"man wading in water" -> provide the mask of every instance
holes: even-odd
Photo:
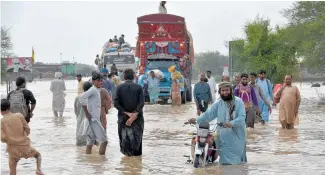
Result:
[[[20,113],[24,116],[27,123],[29,123],[31,118],[32,118],[34,109],[35,109],[36,103],[36,99],[35,99],[33,94],[30,90],[26,89],[26,81],[24,77],[19,77],[16,79],[16,83],[17,89],[10,92],[9,93],[7,97],[7,100],[9,100],[11,104],[11,112],[14,113]]]
[[[100,92],[102,85],[102,78],[101,74],[97,73],[93,73],[92,80],[93,87],[92,87],[87,91],[80,95],[79,99],[86,116],[88,123],[89,124],[86,123],[87,127],[85,127],[83,133],[82,131],[82,135],[86,135],[87,139],[86,155],[87,154],[91,154],[93,145],[100,143],[99,153],[100,155],[104,155],[106,151],[107,143],[108,145],[107,139],[106,132],[101,123],[100,117],[101,115],[101,99]]]
[[[143,91],[141,86],[133,82],[135,74],[132,69],[125,69],[124,74],[125,82],[117,87],[116,91],[116,95],[114,105],[118,112],[118,131],[120,143],[120,152],[126,156],[142,156],[142,139],[144,127],[143,111],[144,103],[144,98]]]
[[[66,90],[66,88],[64,80],[62,78],[62,73],[60,72],[56,72],[55,74],[55,78],[51,83],[50,89],[53,94],[52,103],[52,109],[55,117],[58,117],[58,114],[61,118],[63,115],[63,114],[65,106],[65,97],[66,95],[64,91]]]
[[[255,110],[259,111],[258,110],[258,105],[257,98],[255,92],[254,87],[249,84],[248,83],[248,74],[244,73],[241,76],[241,81],[237,86],[234,91],[234,95],[242,99],[244,103],[246,112],[246,127],[250,128],[254,128],[255,118],[256,112]]]

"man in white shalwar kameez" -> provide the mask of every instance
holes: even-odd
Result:
[[[95,145],[100,144],[99,153],[99,155],[104,155],[106,151],[107,143],[108,145],[106,132],[102,125],[100,120],[101,106],[101,100],[100,89],[102,86],[102,81],[103,79],[100,73],[93,73],[92,78],[92,82],[93,86],[87,91],[83,93],[79,96],[79,101],[85,113],[86,118],[84,120],[84,124],[79,130],[79,135],[81,135],[86,136],[86,140],[87,144],[86,149],[86,154],[91,154],[93,145]]]
[[[64,110],[65,106],[65,99],[66,93],[64,92],[66,89],[65,83],[63,79],[62,78],[62,73],[60,72],[56,72],[55,74],[55,78],[56,79],[52,80],[50,89],[53,95],[52,102],[52,108],[55,117],[58,117],[58,112],[59,114],[59,116],[62,117],[63,115]]]
[[[208,83],[209,84],[212,96],[212,103],[215,102],[216,98],[216,85],[215,78],[211,76],[211,71],[207,71],[207,75]]]

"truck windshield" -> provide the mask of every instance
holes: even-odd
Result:
[[[156,60],[158,61],[154,60],[156,61],[148,61],[147,68],[150,70],[154,69],[165,70],[169,68],[170,66],[175,65],[176,65],[176,69],[179,69],[179,65],[178,61],[170,60]]]

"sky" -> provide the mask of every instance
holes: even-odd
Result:
[[[62,61],[73,61],[73,57],[79,63],[93,64],[96,54],[100,54],[104,43],[115,35],[119,36],[124,33],[126,41],[135,46],[138,27],[136,22],[137,17],[158,12],[159,1],[89,1],[79,2],[65,1],[49,2],[29,1],[21,2],[1,1],[1,26],[12,29],[10,31],[13,44],[13,52],[18,56],[26,57],[31,56],[33,46],[35,51],[35,62],[56,63],[60,62],[60,53],[62,53]],[[271,20],[271,25],[284,25],[288,22],[280,13],[281,10],[291,7],[292,1],[275,1],[269,2],[253,1],[247,2],[241,1],[237,2],[231,1],[227,2],[215,1],[168,1],[166,7],[168,13],[185,17],[188,29],[191,33],[193,37],[195,52],[215,51],[216,50],[223,54],[228,55],[228,50],[225,45],[226,42],[235,38],[240,38],[244,37],[243,27],[247,21],[255,19],[257,15]]]

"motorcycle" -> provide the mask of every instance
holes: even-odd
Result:
[[[210,124],[207,122],[201,122],[201,123],[194,125],[190,125],[192,126],[196,126],[198,132],[193,132],[188,134],[191,135],[195,136],[195,145],[190,145],[195,148],[194,149],[194,155],[192,155],[193,160],[194,158],[193,165],[196,168],[201,167],[205,167],[208,161],[208,163],[212,163],[217,159],[218,155],[218,154],[215,152],[219,150],[216,147],[216,143],[212,140],[215,136],[216,124]],[[217,125],[222,126],[224,125],[221,123],[217,123]],[[210,125],[213,126],[213,130],[210,129]],[[186,122],[185,121],[185,125],[190,123]],[[190,163],[190,159],[186,162]],[[213,144],[211,144],[211,141],[213,141]],[[189,158],[191,156],[185,156]]]

